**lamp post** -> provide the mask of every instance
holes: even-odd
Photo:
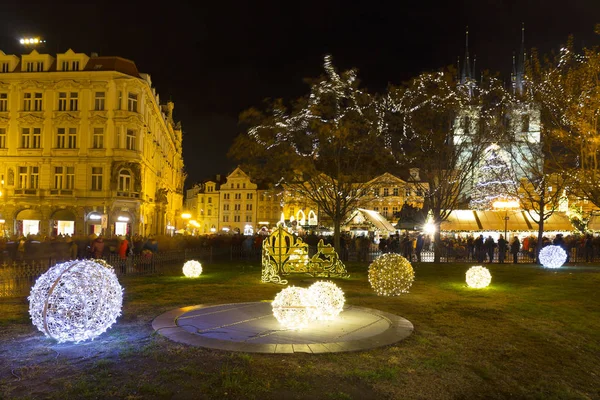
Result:
[[[500,201],[496,201],[492,205],[494,209],[505,209],[505,216],[503,217],[504,223],[504,239],[507,240],[507,225],[509,220],[508,213],[509,210],[513,210],[519,208],[519,202],[515,200],[504,200]]]

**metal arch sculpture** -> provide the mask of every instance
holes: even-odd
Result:
[[[304,243],[302,239],[287,231],[283,226],[279,226],[262,244],[262,282],[269,283],[286,284],[289,282],[282,277],[292,273],[305,273],[313,276],[340,277],[348,277],[345,267],[339,258],[334,248],[330,245],[325,245],[322,239],[318,245],[318,252],[311,258],[309,258],[308,251],[308,244]]]

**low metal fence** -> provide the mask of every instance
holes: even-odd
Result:
[[[140,254],[131,255],[124,260],[120,259],[118,254],[111,253],[103,258],[108,264],[113,266],[118,276],[127,275],[174,274],[180,273],[183,265],[187,260],[196,260],[202,263],[212,263],[216,261],[238,261],[246,263],[250,262],[260,265],[261,261],[261,249],[248,249],[241,246],[228,246],[212,247],[208,246],[203,248],[167,251],[155,253],[150,257]],[[68,259],[48,257],[47,258],[29,259],[19,261],[5,258],[0,264],[0,297],[23,296],[28,295],[31,287],[39,276],[44,273],[52,266]],[[343,249],[340,254],[340,260],[348,262],[361,262],[370,263],[384,253],[374,245],[360,252],[352,249]],[[450,262],[480,263],[476,255],[452,249],[442,249],[440,256],[440,263]],[[573,248],[570,252],[569,262],[600,261],[600,252],[587,253],[581,248]],[[518,263],[531,263],[535,262],[532,252],[519,252],[517,258]],[[434,262],[434,251],[427,250],[421,252],[421,262]],[[513,263],[513,255],[507,251],[504,263]],[[315,255],[317,246],[309,246],[309,256]],[[498,250],[496,249],[493,262],[499,263]],[[410,256],[412,262],[418,261],[415,253]],[[487,262],[487,254],[482,259]]]

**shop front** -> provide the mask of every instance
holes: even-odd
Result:
[[[18,212],[15,218],[15,230],[17,235],[21,236],[36,235],[40,233],[40,224],[42,220],[42,215],[40,211],[32,209],[25,209]]]
[[[120,236],[126,236],[132,234],[132,224],[134,223],[133,216],[127,211],[119,211],[115,213],[112,220],[113,226],[113,231],[115,235]]]
[[[75,232],[75,214],[71,211],[66,209],[62,209],[54,212],[51,217],[50,221],[51,231],[51,236],[56,236],[60,235],[67,236],[65,235],[73,236]]]

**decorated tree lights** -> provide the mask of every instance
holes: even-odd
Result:
[[[407,294],[414,280],[414,271],[410,262],[405,258],[397,254],[391,253],[387,253],[377,258],[369,267],[368,278],[372,288],[380,296],[397,296],[403,293]]]
[[[28,297],[30,306],[29,311],[33,324],[47,336],[56,339],[59,343],[66,342],[78,342],[96,338],[110,327],[121,313],[123,292],[112,267],[101,260],[76,260],[55,265],[38,278]]]
[[[202,273],[202,268],[201,264],[197,261],[193,260],[189,260],[184,264],[183,269],[183,274],[187,277],[191,278],[195,278],[199,277]]]
[[[344,294],[342,290],[332,282],[320,281],[315,283],[307,289],[316,309],[316,318],[320,320],[332,320],[338,317],[343,309],[345,301]]]
[[[544,267],[554,269],[559,268],[565,263],[567,258],[567,254],[562,247],[554,245],[549,245],[544,247],[540,250],[539,257],[540,262]]]
[[[498,145],[494,144],[486,149],[479,168],[476,172],[475,181],[471,197],[470,208],[480,210],[489,210],[493,209],[493,203],[500,201],[511,201],[515,200],[506,194],[511,188],[515,187],[516,181],[512,178],[514,174],[510,164],[510,158]]]
[[[482,266],[472,266],[466,273],[466,282],[469,287],[478,289],[487,287],[491,281],[491,275],[488,269]]]

